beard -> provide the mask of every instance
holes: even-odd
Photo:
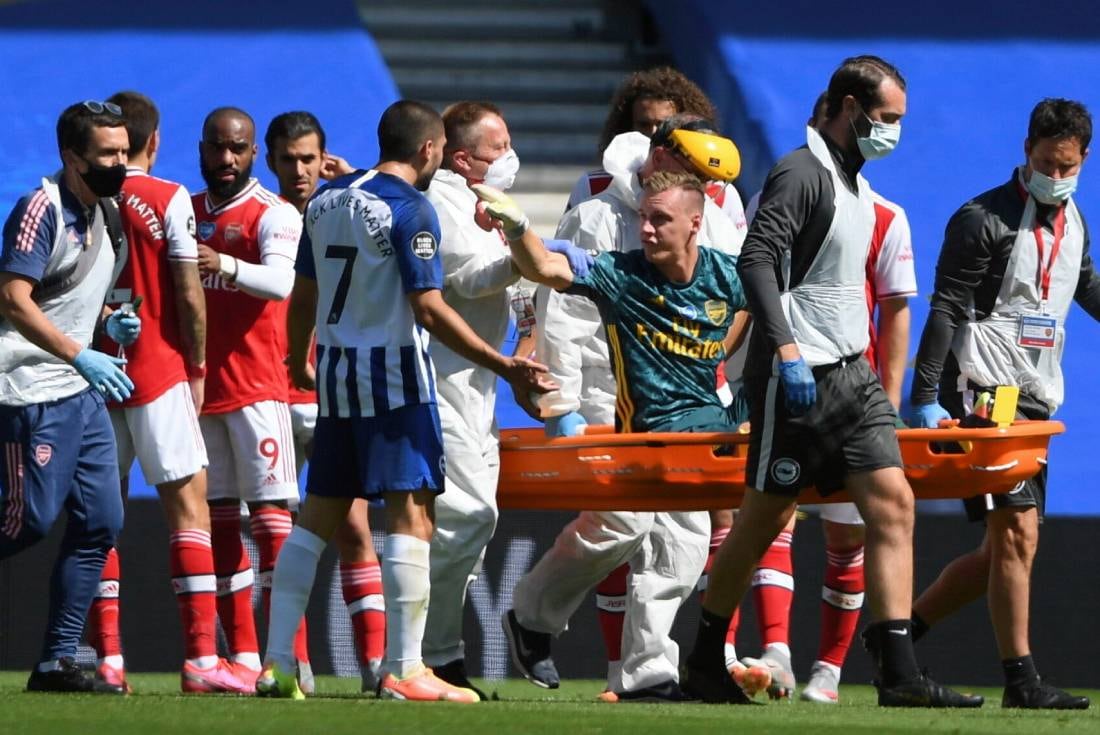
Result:
[[[224,181],[218,178],[218,174],[230,167],[222,167],[210,170],[200,156],[200,170],[202,177],[207,185],[209,192],[222,199],[231,198],[244,189],[251,177],[252,169],[252,161],[230,181]]]
[[[414,188],[422,192],[427,191],[432,181],[434,176],[440,166],[437,165],[429,171],[424,171],[419,174],[413,184]]]

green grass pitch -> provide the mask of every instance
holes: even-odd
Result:
[[[772,702],[752,707],[701,705],[605,704],[594,701],[603,684],[595,681],[566,681],[558,691],[541,690],[521,680],[482,683],[500,699],[475,705],[390,702],[360,696],[357,680],[318,676],[319,695],[302,703],[221,696],[178,695],[178,674],[137,674],[130,677],[136,693],[130,697],[30,694],[24,692],[26,672],[0,672],[0,733],[110,733],[114,735],[176,733],[194,735],[276,733],[280,735],[392,733],[476,733],[486,735],[509,733],[567,735],[606,733],[637,735],[674,732],[683,735],[702,733],[992,733],[1041,733],[1100,732],[1100,710],[1065,713],[1002,710],[999,705],[1000,690],[984,690],[987,706],[977,711],[889,710],[877,708],[871,687],[843,686],[840,706],[824,706],[801,702]],[[1086,692],[1097,702],[1098,692]]]

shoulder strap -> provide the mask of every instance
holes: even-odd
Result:
[[[105,197],[99,199],[98,204],[104,215],[104,223],[112,244],[116,257],[122,252],[126,241],[125,233],[122,225],[118,202],[115,197]]]

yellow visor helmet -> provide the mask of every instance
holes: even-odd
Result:
[[[708,180],[731,181],[739,175],[741,167],[740,153],[732,140],[718,135],[683,129],[678,129],[671,132],[668,137],[668,146],[686,159],[696,170],[697,174]]]

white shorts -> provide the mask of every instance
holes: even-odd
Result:
[[[296,459],[296,469],[299,474],[308,457],[308,448],[314,434],[318,413],[318,404],[314,403],[289,404]]]
[[[208,485],[207,500],[237,499],[247,502],[298,500],[298,488],[295,470],[294,444],[288,407],[286,403],[279,401],[262,401],[228,413],[201,416],[199,423],[209,452]]]
[[[182,380],[148,404],[111,410],[110,414],[116,439],[120,477],[127,477],[136,456],[147,483],[157,485],[182,479],[195,474],[208,464],[207,454],[188,382]]]
[[[835,523],[850,525],[864,525],[864,522],[855,504],[850,502],[842,503],[825,503],[815,506],[818,510],[821,519]]]

